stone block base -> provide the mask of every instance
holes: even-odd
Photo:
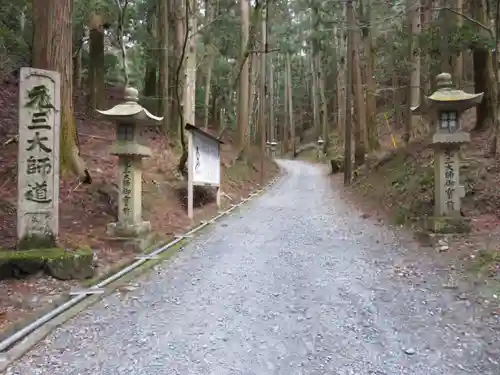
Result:
[[[124,225],[120,223],[108,223],[107,232],[109,236],[108,240],[120,242],[120,246],[125,250],[140,253],[151,247],[155,242],[156,237],[151,232],[151,225],[149,221],[144,221],[140,223]]]
[[[93,253],[90,248],[86,247],[72,251],[66,251],[61,248],[35,249],[29,250],[5,251],[0,252],[0,280],[14,278],[23,278],[37,273],[43,271],[47,274],[59,280],[67,280],[76,279],[81,280],[91,278],[94,274],[94,264]]]
[[[107,231],[108,235],[115,237],[134,238],[144,236],[151,232],[151,225],[149,221],[142,221],[144,222],[127,224],[117,222],[108,224]]]
[[[446,217],[442,216],[436,217],[429,217],[424,219],[423,226],[425,229],[434,233],[448,234],[465,233],[470,232],[471,228],[471,222],[469,218],[461,217]]]
[[[157,243],[157,237],[153,234],[144,235],[139,237],[110,237],[106,240],[117,242],[121,245],[120,246],[124,251],[136,253],[142,253]]]

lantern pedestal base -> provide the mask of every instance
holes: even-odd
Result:
[[[470,218],[463,217],[459,216],[435,216],[431,217],[428,217],[423,220],[423,226],[426,230],[434,233],[447,234],[466,233],[470,232],[471,228],[471,222]]]
[[[108,224],[107,229],[107,233],[111,236],[128,238],[132,238],[139,237],[149,234],[151,231],[151,225],[149,221],[145,221],[137,223],[123,223],[117,222]]]
[[[142,252],[151,247],[155,243],[156,237],[151,231],[151,227],[150,222],[146,221],[136,224],[132,224],[110,223],[107,227],[107,232],[108,236],[107,240],[119,242],[122,249],[136,253]]]

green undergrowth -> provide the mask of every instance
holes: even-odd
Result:
[[[478,252],[476,256],[475,260],[471,265],[471,270],[481,274],[485,273],[494,272],[498,272],[496,271],[500,264],[500,252],[496,251],[483,249]]]
[[[375,163],[369,167],[363,167],[356,171],[356,178],[353,184],[355,191],[375,202],[380,202],[384,207],[389,209],[395,224],[399,225],[412,224],[427,216],[432,215],[434,183],[434,176],[433,159],[431,151],[425,149],[415,153],[410,153],[406,151],[397,152],[382,163]]]
[[[251,168],[250,164],[248,164],[242,161],[236,161],[235,163],[226,169],[226,177],[232,179],[247,179],[251,177]]]

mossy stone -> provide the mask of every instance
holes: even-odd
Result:
[[[56,241],[55,237],[52,233],[48,233],[44,235],[27,235],[20,239],[18,245],[18,249],[21,250],[44,249],[52,249],[56,247]]]
[[[54,248],[27,250],[9,251],[0,251],[0,279],[16,278],[20,278],[43,271],[55,278],[63,280],[78,279],[85,279],[93,276],[94,272],[93,261],[93,254],[90,248],[86,247],[75,251],[67,251],[61,248]]]
[[[48,275],[60,280],[69,280],[74,279],[81,280],[90,278],[94,275],[93,254],[92,250],[87,247],[76,250],[64,252],[61,256],[48,259],[45,265],[45,269]]]
[[[463,217],[448,217],[440,216],[438,217],[432,217],[425,219],[424,226],[427,229],[435,233],[446,234],[468,233],[471,229],[471,223],[470,219]]]
[[[61,256],[64,252],[64,250],[60,248],[49,248],[45,249],[24,250],[10,251],[0,251],[0,279],[15,278],[21,278],[39,272],[43,270],[48,259]]]

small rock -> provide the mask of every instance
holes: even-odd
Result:
[[[417,351],[413,348],[406,348],[405,350],[404,348],[404,353],[408,355],[414,355],[416,352]]]
[[[127,286],[122,287],[124,288],[120,288],[125,291],[129,291],[130,292],[136,290],[137,288],[131,285],[127,285]]]
[[[438,249],[439,252],[443,252],[449,250],[449,246],[445,244],[446,245],[440,245]]]

